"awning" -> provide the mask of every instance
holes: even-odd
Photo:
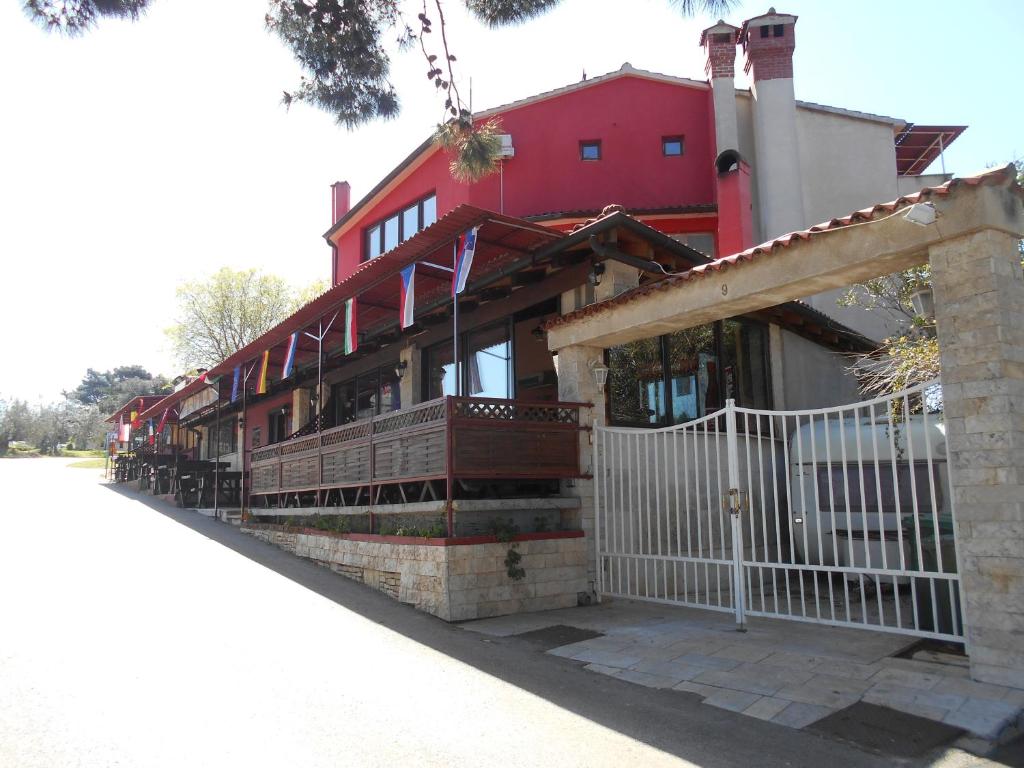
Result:
[[[921,174],[968,126],[929,126],[910,124],[895,138],[896,148],[897,174],[903,176]]]
[[[462,204],[413,237],[387,252],[361,265],[347,278],[298,310],[265,334],[212,368],[207,377],[230,376],[236,366],[255,361],[269,349],[271,366],[279,367],[283,362],[287,340],[293,332],[317,332],[322,321],[325,325],[339,313],[324,344],[325,355],[343,344],[342,314],[346,300],[357,297],[357,327],[365,331],[399,322],[400,270],[416,262],[416,306],[422,307],[451,293],[451,274],[429,264],[451,268],[454,260],[454,245],[460,234],[479,225],[473,269],[467,290],[472,290],[474,277],[481,278],[532,253],[542,245],[566,237],[563,233],[542,225]],[[316,359],[317,343],[300,334],[296,359],[298,366]]]
[[[105,421],[112,423],[118,423],[123,415],[130,415],[133,410],[137,413],[136,420],[141,419],[144,412],[154,404],[164,399],[165,395],[160,394],[156,395],[135,396],[129,400],[108,417]]]

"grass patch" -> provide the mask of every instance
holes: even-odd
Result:
[[[91,468],[93,469],[97,468],[101,469],[105,467],[105,459],[95,458],[74,462],[67,465],[68,467],[79,468]]]
[[[63,457],[78,458],[102,458],[106,455],[102,449],[82,450],[71,450],[63,449],[59,455]]]

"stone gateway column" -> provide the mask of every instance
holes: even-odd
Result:
[[[559,401],[590,402],[594,407],[581,409],[580,426],[593,427],[604,423],[605,405],[605,394],[598,391],[591,363],[603,361],[604,350],[598,347],[580,346],[568,346],[558,351],[556,362],[558,381]],[[563,481],[565,495],[580,499],[580,527],[584,531],[587,550],[587,576],[591,592],[596,588],[596,572],[594,483],[593,479],[578,479],[571,481]],[[593,474],[593,433],[589,430],[579,432],[580,448],[580,460],[583,474]]]
[[[1017,237],[995,229],[984,229],[930,247],[943,388],[949,469],[958,539],[958,560],[971,673],[975,680],[1024,688],[1024,279]]]

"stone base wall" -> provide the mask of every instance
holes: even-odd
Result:
[[[242,531],[381,591],[394,598],[448,621],[456,621],[576,606],[579,593],[587,590],[585,537],[561,534],[519,536],[515,542],[439,540],[437,544],[426,544],[424,540],[330,533],[268,525],[245,525]],[[522,557],[518,565],[526,571],[521,580],[510,579],[504,560],[513,544]]]

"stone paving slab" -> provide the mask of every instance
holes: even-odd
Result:
[[[708,704],[788,727],[802,728],[850,707],[873,705],[968,731],[983,739],[992,739],[1019,719],[1024,703],[1024,691],[969,680],[967,667],[924,659],[906,659],[895,656],[915,642],[912,637],[752,616],[745,633],[736,632],[731,615],[713,611],[615,600],[587,608],[566,609],[463,623],[465,629],[493,636],[507,636],[562,625],[601,633],[599,637],[553,649],[547,653],[586,663],[589,670],[653,688],[667,688],[700,696]]]

